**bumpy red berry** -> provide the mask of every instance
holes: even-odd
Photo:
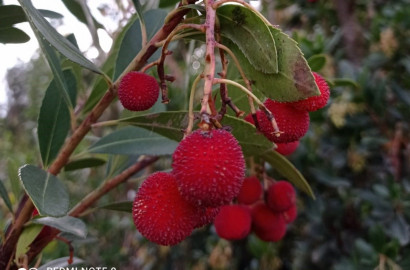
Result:
[[[294,206],[293,206],[287,210],[281,213],[284,220],[287,224],[291,223],[296,219],[297,215],[297,208],[295,204]]]
[[[188,203],[179,193],[176,181],[172,174],[161,172],[157,172],[148,177],[142,184],[138,191],[133,204],[133,217],[136,227],[141,234],[151,241],[161,245],[174,245],[180,242],[190,235],[197,221],[197,208]]]
[[[213,222],[216,216],[219,212],[220,211],[220,207],[212,208],[213,207],[208,207],[200,210],[199,210],[198,214],[198,218],[196,223],[195,228],[199,228],[209,224]]]
[[[216,232],[220,237],[229,240],[237,240],[241,239],[245,237],[249,234],[251,227],[251,216],[250,209],[247,207],[239,205],[226,205],[222,206],[217,216],[215,217],[214,224]]]
[[[275,150],[279,153],[285,156],[291,155],[294,151],[295,152],[298,147],[300,143],[299,141],[293,141],[295,142],[283,143],[279,143],[278,142],[277,147]]]
[[[259,180],[256,176],[251,176],[253,177],[249,177],[245,178],[241,188],[238,196],[237,197],[238,203],[247,205],[252,204],[259,200],[262,194],[262,186]]]
[[[118,96],[121,103],[126,109],[133,111],[142,111],[146,110],[150,108],[154,105],[158,98],[159,94],[159,86],[155,78],[151,76],[144,73],[138,72],[129,72],[121,79],[118,90]]]
[[[324,80],[325,79],[315,72],[313,72],[313,73],[315,80],[320,92],[320,96],[313,96],[306,99],[295,102],[289,103],[291,104],[297,109],[311,112],[322,108],[327,104],[330,94],[328,83]]]
[[[278,212],[282,212],[287,210],[294,206],[296,202],[296,195],[295,191],[293,187],[289,182],[285,181],[279,181],[274,183],[268,188],[266,200],[269,207],[274,211]]]
[[[180,142],[173,155],[173,173],[176,177],[181,194],[189,201],[199,206],[208,207],[217,207],[229,203],[238,194],[244,178],[245,168],[245,163],[242,151],[237,141],[229,132],[220,129],[205,132],[200,130],[195,131]]]
[[[253,207],[251,212],[252,216],[252,222],[253,230],[258,237],[263,241],[276,242],[280,240],[285,236],[286,232],[286,224],[280,213],[276,213],[271,210],[265,203],[261,202]]]

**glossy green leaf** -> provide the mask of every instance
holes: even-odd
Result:
[[[94,153],[114,154],[129,155],[172,155],[178,143],[165,137],[159,135],[151,131],[135,127],[126,127],[113,132],[102,138],[96,143],[89,148],[89,152]]]
[[[101,158],[91,157],[87,157],[89,158],[84,158],[76,160],[70,161],[64,168],[65,171],[72,171],[87,168],[95,167],[100,166],[106,163],[106,160]]]
[[[30,40],[30,37],[23,31],[17,28],[13,27],[9,27],[5,28],[1,28],[0,31],[0,43],[24,43]]]
[[[290,38],[278,29],[270,26],[269,28],[274,38],[278,54],[279,73],[275,74],[267,74],[253,68],[253,67],[238,47],[229,40],[224,40],[224,42],[235,54],[248,79],[251,80],[253,88],[257,88],[261,92],[267,97],[282,102],[289,102],[303,99],[320,94],[310,69],[302,53],[298,47],[295,41]]]
[[[136,20],[130,27],[125,34],[123,38],[120,46],[118,55],[116,61],[114,75],[113,79],[116,80],[130,63],[139,52],[142,48],[142,43],[140,21]],[[151,39],[152,37],[162,26],[167,13],[165,10],[154,9],[148,11],[144,13],[145,23],[146,23],[147,39]],[[156,60],[160,54],[154,54],[148,61],[148,62]]]
[[[35,219],[31,222],[38,224],[46,225],[57,229],[61,231],[62,232],[64,232],[72,234],[81,238],[86,238],[87,234],[87,228],[85,223],[80,219],[73,217],[69,216],[65,216],[57,218],[53,217],[44,217]]]
[[[356,89],[360,87],[359,86],[358,83],[350,79],[342,78],[337,78],[330,81],[331,87],[352,87]]]
[[[182,112],[165,112],[145,115],[123,119],[120,119],[119,122],[144,128],[173,140],[178,141],[182,140],[183,134],[182,130],[187,126],[188,117],[187,112],[180,111]],[[264,136],[256,132],[256,129],[249,123],[241,119],[227,115],[226,115],[222,124],[232,129],[232,133],[236,138],[241,146],[244,153],[246,156],[258,155],[272,148],[274,146]]]
[[[30,244],[32,243],[41,231],[42,230],[42,226],[36,225],[30,225],[26,227],[25,227],[19,238],[17,243],[16,250],[15,258],[17,259],[21,256],[25,254],[29,249]]]
[[[57,177],[33,165],[25,165],[19,169],[19,176],[23,187],[31,199],[38,210],[40,215],[58,217],[66,215],[69,207],[69,196],[65,187]]]
[[[77,1],[73,0],[62,0],[62,1],[66,7],[78,20],[87,25],[87,20],[83,10],[81,6]],[[104,28],[93,16],[92,20],[93,19],[95,27],[100,28]]]
[[[18,174],[20,164],[17,164],[14,160],[10,159],[8,159],[7,164],[7,173],[10,183],[12,192],[13,192],[15,198],[18,198],[20,195],[22,189],[21,186]]]
[[[326,56],[323,54],[318,54],[311,56],[308,60],[308,64],[312,71],[318,71],[322,69],[325,66],[326,62]]]
[[[65,38],[56,31],[41,14],[32,4],[30,0],[19,0],[19,4],[20,3],[35,33],[40,33],[40,35],[36,34],[38,41],[43,40],[43,38],[58,50],[62,54],[72,61],[90,70],[99,74],[103,74],[103,72],[89,60],[83,56],[81,52],[72,44]]]
[[[37,270],[64,269],[76,269],[72,267],[79,264],[80,264],[84,262],[85,261],[81,259],[76,257],[70,258],[72,257],[61,257],[63,258],[56,259],[49,262],[48,262],[37,269]],[[68,263],[69,259],[73,259],[71,263]]]
[[[13,212],[12,207],[12,205],[7,191],[4,185],[2,180],[0,180],[0,196],[3,200],[7,207],[10,211],[11,212]]]
[[[143,12],[142,7],[139,0],[132,0],[133,3],[139,18],[141,25],[144,26],[146,25],[144,16]]]
[[[310,186],[304,177],[294,165],[290,161],[280,154],[273,150],[262,155],[263,159],[267,162],[280,174],[294,184],[297,188],[301,190],[313,198],[315,198],[314,194]]]
[[[5,6],[0,6],[0,28],[10,27],[11,26],[18,23],[24,22],[28,21],[23,10],[21,6],[15,5],[3,5]],[[63,17],[62,15],[56,12],[48,10],[44,10],[40,9],[38,11],[45,17],[54,18],[58,19]]]
[[[177,5],[175,4],[181,1],[179,0],[160,0],[159,5],[160,8],[164,8],[172,6],[173,6]]]
[[[137,16],[133,16],[127,24],[117,36],[114,41],[111,49],[109,53],[108,57],[102,66],[102,70],[109,76],[112,78],[114,71],[116,61],[121,44],[124,37],[128,30],[133,24],[137,18]],[[95,106],[104,94],[108,87],[106,82],[103,78],[99,76],[94,83],[92,89],[91,93],[86,102],[82,111],[83,113],[87,113]]]
[[[132,209],[133,201],[124,201],[122,202],[117,202],[108,204],[101,206],[100,206],[97,208],[104,209],[118,211],[132,213]]]
[[[227,38],[237,45],[243,54],[254,68],[255,69],[264,73],[278,73],[278,55],[274,40],[268,27],[264,21],[253,11],[245,7],[237,5],[225,5],[218,8],[217,13],[220,25],[221,35]]]
[[[58,89],[56,81],[52,80],[46,91],[40,110],[38,122],[38,138],[41,156],[45,166],[48,166],[56,156],[61,147],[64,143],[66,137],[70,129],[71,118],[70,115],[70,111],[66,104],[62,95],[62,91]],[[63,73],[69,93],[71,104],[75,104],[76,96],[76,80],[72,70],[65,70]]]

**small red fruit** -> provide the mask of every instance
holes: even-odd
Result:
[[[273,212],[265,203],[261,202],[252,207],[252,218],[253,230],[258,237],[263,241],[276,242],[280,240],[285,236],[286,232],[286,224],[282,216],[278,213]]]
[[[287,210],[294,206],[296,202],[296,195],[295,191],[293,187],[289,182],[285,181],[279,181],[274,183],[268,188],[266,201],[268,206],[275,212],[282,212]]]
[[[244,206],[238,205],[226,205],[222,206],[217,216],[215,217],[214,224],[216,232],[220,237],[229,240],[237,240],[241,239],[245,237],[249,234],[251,227],[251,214],[249,208]]]
[[[195,228],[199,228],[209,224],[213,222],[216,216],[219,212],[220,211],[220,207],[213,208],[209,207],[206,208],[201,210],[198,213],[199,216],[197,222],[195,226]]]
[[[197,219],[198,209],[189,203],[180,195],[175,178],[172,174],[162,172],[158,172],[149,176],[141,185],[135,198],[133,205],[133,218],[136,227],[141,234],[151,241],[161,245],[174,245],[180,242],[190,235],[194,228]]]
[[[318,73],[314,72],[313,73],[315,80],[320,92],[320,96],[313,96],[306,99],[290,103],[293,106],[297,109],[300,110],[311,112],[315,111],[324,107],[327,103],[330,96],[330,92],[329,87],[326,81]]]
[[[295,152],[298,147],[300,143],[299,141],[293,141],[295,142],[283,143],[277,143],[277,147],[275,150],[279,153],[285,156],[291,155],[294,151]]]
[[[297,215],[297,208],[295,204],[294,206],[293,206],[287,210],[283,212],[282,211],[282,215],[284,219],[284,220],[287,224],[291,223],[296,219]]]
[[[245,178],[241,188],[238,196],[237,197],[238,203],[247,205],[252,204],[259,200],[262,194],[262,186],[259,180],[256,176],[251,176],[253,177],[249,177]]]
[[[126,74],[121,80],[118,89],[118,96],[121,103],[126,109],[133,111],[142,111],[146,110],[150,108],[154,105],[158,98],[159,94],[159,86],[155,78],[151,76],[141,72],[137,72],[133,71]]]
[[[231,202],[233,198],[237,196],[241,187],[244,178],[245,170],[245,162],[241,148],[234,136],[224,130],[220,129],[206,132],[199,130],[195,131],[180,142],[173,155],[173,173],[176,178],[180,192],[189,201],[199,206],[206,207],[217,207]]]

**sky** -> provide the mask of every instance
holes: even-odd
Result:
[[[4,115],[6,111],[7,83],[5,78],[7,70],[14,66],[20,62],[28,62],[39,47],[38,43],[28,23],[22,23],[14,25],[28,34],[32,38],[28,42],[20,44],[0,44],[0,115]],[[59,13],[64,16],[62,24],[58,28],[59,33],[63,35],[74,33],[81,51],[83,52],[87,51],[86,57],[91,60],[97,56],[97,50],[93,48],[94,49],[89,50],[92,42],[90,34],[86,26],[77,20],[65,7],[62,1],[46,0],[32,0],[34,6],[39,9],[48,9]],[[103,17],[97,9],[98,5],[106,4],[113,5],[113,0],[100,0],[98,1],[88,1],[88,4],[94,17],[105,26],[108,27],[114,23],[108,17]],[[108,52],[112,43],[112,41],[108,34],[103,30],[99,29],[98,32],[101,45],[104,51]],[[4,0],[4,5],[19,5],[17,0]]]

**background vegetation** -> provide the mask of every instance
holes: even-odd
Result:
[[[88,213],[83,219],[88,226],[89,236],[84,240],[74,240],[75,256],[86,260],[88,265],[101,265],[114,266],[120,269],[319,269],[327,270],[366,269],[410,269],[410,143],[409,139],[410,99],[410,3],[406,0],[389,1],[385,0],[364,1],[358,0],[308,1],[266,0],[261,2],[261,11],[273,25],[277,25],[297,41],[313,69],[326,77],[332,85],[328,107],[311,114],[311,125],[298,150],[289,159],[298,167],[314,190],[316,201],[299,192],[299,216],[289,229],[286,237],[279,243],[265,243],[252,236],[243,241],[229,242],[219,239],[211,226],[198,230],[189,238],[175,247],[161,247],[147,241],[136,231],[129,213],[100,209]],[[26,163],[36,164],[39,156],[35,129],[42,98],[52,76],[40,52],[28,64],[20,64],[7,72],[8,102],[6,115],[0,118],[0,177],[7,189],[14,206],[22,195],[16,169]],[[173,57],[167,58],[167,68],[177,79],[170,90],[170,105],[157,105],[152,111],[168,109],[186,109],[189,86],[199,69],[204,51],[197,42],[181,42],[175,44]],[[116,175],[138,157],[111,156],[105,165],[90,169],[63,172],[61,177],[68,180],[70,194],[76,194],[71,200],[75,203],[110,175]],[[170,157],[161,160],[100,200],[100,206],[113,201],[132,200],[138,185],[150,171],[170,169]],[[99,87],[95,75],[77,69],[76,74],[80,88],[78,105],[84,105],[92,88]],[[43,252],[43,262],[68,255],[67,244],[54,240]],[[122,18],[129,18],[133,12],[131,2],[128,7],[113,6],[102,9],[109,16],[120,11]],[[151,10],[160,6],[168,12],[174,7],[172,1],[145,1],[144,10]],[[107,128],[95,128],[79,150],[83,149],[107,132]],[[0,227],[5,228],[11,218],[4,201],[0,199]],[[115,103],[102,118],[111,119],[128,114]],[[101,50],[96,62],[104,63],[107,56]],[[122,29],[118,28],[112,35],[120,37]]]

